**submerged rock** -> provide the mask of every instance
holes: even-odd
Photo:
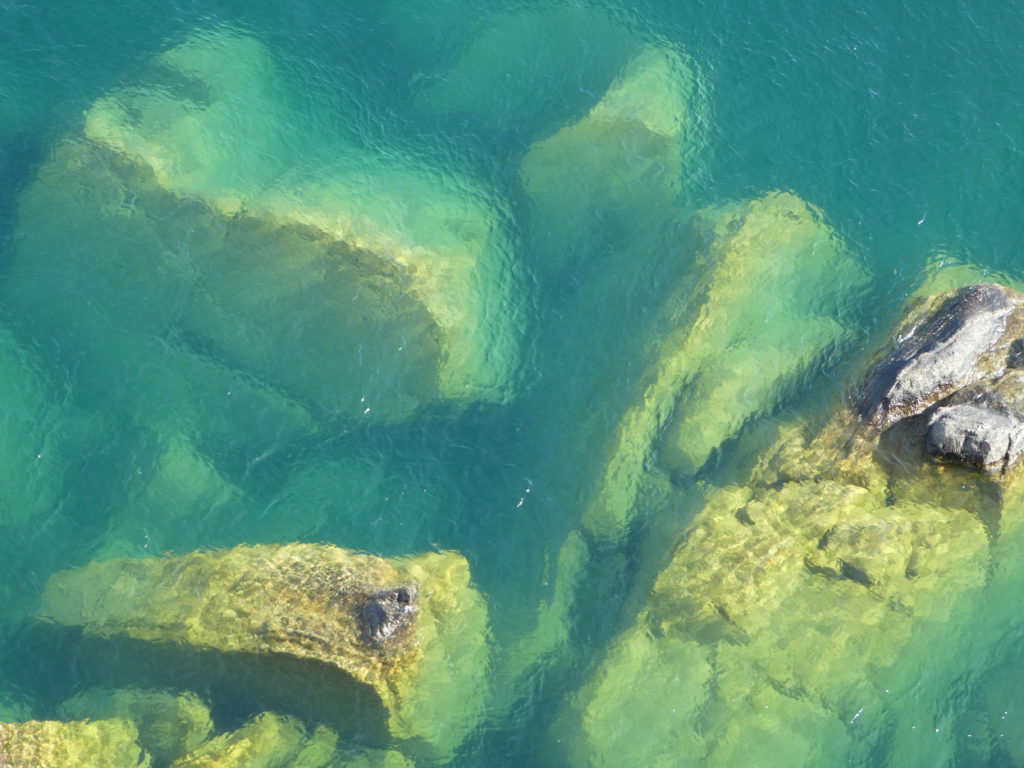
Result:
[[[353,751],[338,747],[338,734],[323,726],[317,727],[311,735],[294,719],[268,712],[257,716],[235,731],[217,736],[172,763],[170,768],[412,768],[412,763],[396,750],[367,750]]]
[[[894,764],[913,752],[912,738],[891,738],[900,700],[933,690],[948,691],[952,680],[977,673],[985,654],[966,650],[974,635],[958,638],[949,621],[982,601],[993,571],[993,548],[1004,530],[1018,531],[1021,485],[1012,465],[1024,388],[1018,371],[1004,369],[1021,311],[1020,295],[1000,286],[985,285],[931,297],[911,307],[905,325],[922,334],[915,353],[902,341],[867,378],[866,392],[891,392],[890,400],[862,421],[864,398],[819,429],[785,428],[742,485],[708,490],[703,507],[683,535],[634,624],[613,642],[590,680],[565,708],[553,730],[561,757],[570,765],[607,766],[622,764],[732,766],[754,750],[763,766],[817,766],[876,761],[890,749]],[[965,464],[999,467],[995,475],[929,461],[925,444]],[[638,711],[647,713],[642,735],[617,726]],[[942,659],[922,672],[920,658]],[[613,684],[641,677],[644,685]],[[929,745],[927,761],[943,750]]]
[[[79,722],[33,721],[18,723],[0,723],[0,764],[20,768],[149,768],[152,760],[139,746],[135,726],[128,720],[113,719]]]
[[[541,607],[537,628],[516,650],[524,666],[572,646],[570,634],[581,613],[616,610],[626,599],[622,585],[628,571],[625,550],[648,546],[642,539],[645,527],[675,536],[674,521],[686,517],[694,499],[672,482],[672,474],[693,476],[725,441],[736,436],[748,422],[777,408],[802,373],[826,363],[828,356],[852,336],[845,326],[847,308],[866,278],[861,267],[823,220],[822,213],[790,193],[775,192],[753,201],[701,211],[694,218],[691,244],[696,254],[694,276],[682,282],[663,309],[657,334],[645,355],[650,361],[621,420],[604,448],[601,474],[585,500],[579,528],[568,536],[558,555],[556,581],[551,599]],[[649,764],[629,757],[624,763]]]
[[[412,86],[414,107],[428,115],[443,115],[469,124],[470,130],[531,137],[561,116],[569,117],[580,102],[603,90],[615,78],[617,68],[641,47],[639,35],[598,5],[543,3],[529,6],[500,7],[492,14],[479,11],[443,21],[443,10],[434,8],[426,19],[414,3],[398,2],[388,6],[389,28],[402,37],[403,54],[409,57],[411,51],[427,49],[430,55],[421,59]],[[429,72],[437,64],[439,50],[452,50],[459,42],[458,59],[449,70]],[[435,27],[443,23],[444,36],[425,45],[424,26]]]
[[[689,474],[701,468],[722,443],[736,434],[749,419],[772,410],[783,399],[787,386],[850,337],[843,323],[845,306],[865,279],[862,269],[823,221],[821,213],[790,193],[772,193],[755,201],[699,212],[694,220],[694,242],[699,250],[697,286],[687,280],[669,301],[662,322],[666,336],[658,340],[654,362],[646,373],[643,394],[623,418],[608,453],[610,457],[599,493],[584,513],[584,523],[590,531],[612,541],[619,538],[632,512],[646,471],[653,466]]]
[[[213,729],[209,708],[195,694],[188,692],[177,695],[169,692],[131,689],[90,689],[63,703],[60,708],[60,715],[69,720],[104,720],[114,718],[134,723],[138,731],[138,743],[151,755],[158,765],[165,765],[196,748],[211,736]]]
[[[334,768],[333,758],[338,735],[326,727],[319,727],[312,736],[307,736],[302,726],[294,720],[271,713],[263,713],[235,731],[218,736],[171,763],[171,768]]]
[[[518,273],[512,261],[503,203],[450,162],[434,164],[401,147],[361,145],[357,125],[346,133],[329,107],[295,96],[272,53],[251,35],[222,28],[197,33],[157,58],[149,80],[99,99],[86,113],[83,139],[62,143],[24,194],[19,214],[23,236],[11,275],[13,297],[57,294],[63,305],[53,323],[55,337],[102,346],[108,326],[186,344],[287,394],[324,416],[387,422],[401,420],[434,403],[503,402],[514,395],[518,361]],[[82,283],[68,283],[69,263],[84,277]],[[49,227],[54,209],[63,211],[57,226]],[[102,239],[82,234],[103,227]]]
[[[396,738],[425,740],[436,755],[447,755],[479,720],[487,693],[486,671],[488,648],[486,608],[478,592],[470,586],[467,561],[455,553],[424,554],[414,558],[384,559],[320,544],[245,547],[144,560],[117,559],[53,575],[43,596],[41,616],[64,624],[81,626],[88,632],[103,636],[124,635],[141,640],[185,644],[223,652],[281,654],[333,666],[372,689],[388,711],[391,731]]]

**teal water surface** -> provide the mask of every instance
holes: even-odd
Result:
[[[447,550],[463,553],[488,607],[491,687],[484,712],[447,755],[396,744],[419,762],[469,766],[580,765],[727,765],[683,740],[670,757],[634,746],[658,735],[659,702],[615,723],[623,737],[600,749],[580,712],[620,633],[628,631],[677,542],[711,490],[737,484],[786,419],[817,416],[841,402],[862,359],[885,340],[907,297],[938,264],[974,264],[977,275],[1013,280],[1024,276],[1018,199],[1024,189],[1024,18],[1012,3],[944,3],[646,2],[341,2],[0,3],[0,563],[0,712],[4,720],[59,719],[63,701],[96,686],[192,690],[209,703],[218,733],[270,708],[301,719],[309,730],[326,720],[354,747],[391,744],[329,720],[314,696],[269,697],[247,674],[38,621],[39,598],[52,573],[99,560],[258,544],[319,541],[388,557]],[[747,765],[1024,766],[1024,629],[1009,576],[970,614],[948,616],[944,631],[958,639],[952,661],[924,642],[900,670],[900,701],[875,711],[833,713],[844,740],[821,747],[807,734],[774,742],[752,727]],[[794,248],[767,223],[750,240],[793,259],[792,275],[771,265],[714,269],[708,245],[761,213],[797,220]],[[606,473],[620,443],[685,436],[680,454],[641,455],[621,496]],[[684,654],[676,671],[643,667],[608,684],[644,690],[644,674],[679,674],[679,687],[701,697],[725,678],[690,676]],[[622,427],[647,395],[665,410],[633,435]],[[764,385],[724,391],[749,358]],[[661,395],[650,372],[672,357]],[[709,319],[699,312],[705,294],[722,297]],[[792,344],[761,335],[769,323]],[[706,420],[705,449],[691,436]],[[697,715],[672,727],[696,730]]]

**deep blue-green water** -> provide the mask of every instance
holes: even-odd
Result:
[[[489,2],[482,0],[327,2],[28,3],[0,0],[0,592],[0,700],[9,719],[53,719],[67,698],[98,684],[195,691],[209,703],[219,732],[273,707],[236,674],[40,623],[35,610],[50,574],[95,560],[289,541],[325,542],[386,556],[455,549],[468,559],[490,616],[492,702],[449,761],[458,766],[561,765],[551,726],[599,667],[606,648],[629,625],[706,489],[736,482],[774,423],[836,403],[852,384],[848,375],[886,334],[928,267],[943,259],[1014,279],[1022,276],[1020,197],[1024,189],[1024,17],[1012,3],[836,2]],[[539,606],[554,604],[560,552],[600,486],[616,426],[640,396],[666,330],[665,312],[701,280],[701,263],[687,227],[695,211],[759,198],[777,189],[791,193],[817,209],[854,266],[813,285],[837,304],[846,334],[715,443],[706,463],[671,474],[672,502],[641,501],[633,528],[593,552],[563,635],[532,652]],[[971,616],[993,674],[923,671],[920,699],[905,706],[957,734],[938,752],[897,750],[884,722],[855,736],[844,765],[1003,766],[1024,759],[1024,693],[1007,683],[1024,670],[1024,631],[1005,602]],[[671,62],[628,93],[622,115],[672,123],[650,141],[617,125],[556,144],[650,60]],[[314,727],[323,713],[300,695],[272,706]],[[358,250],[406,254],[393,281]],[[336,253],[302,227],[347,236],[355,253]],[[647,715],[617,726],[643,741]],[[748,765],[774,765],[786,756],[760,757],[753,742]],[[679,753],[676,765],[701,765],[704,757]],[[781,301],[815,302],[795,290]]]

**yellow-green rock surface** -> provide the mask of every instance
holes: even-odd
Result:
[[[114,719],[83,722],[35,721],[19,723],[0,723],[0,764],[17,768],[148,768],[151,764],[150,758],[139,746],[135,726],[128,720]]]
[[[399,739],[422,739],[437,754],[449,753],[478,721],[487,695],[488,634],[486,608],[480,594],[471,586],[468,562],[455,552],[431,553],[409,558],[385,559],[324,545],[294,544],[275,546],[257,546],[152,559],[115,559],[52,575],[43,596],[41,616],[64,624],[81,626],[88,632],[103,636],[124,635],[141,640],[183,644],[225,652],[281,654],[333,666],[372,688],[388,711],[392,734]]]
[[[209,708],[195,694],[188,692],[177,695],[169,692],[132,689],[90,689],[63,703],[60,708],[60,716],[69,720],[95,720],[118,719],[134,722],[138,730],[140,744],[159,765],[165,765],[196,748],[211,736],[213,729]]]
[[[843,304],[864,279],[861,270],[817,210],[790,193],[771,193],[751,202],[698,212],[694,220],[694,246],[699,249],[696,290],[689,280],[668,302],[663,323],[667,334],[655,343],[654,362],[644,375],[642,394],[626,413],[606,451],[609,458],[599,491],[588,506],[582,522],[589,531],[610,541],[619,538],[631,519],[639,490],[651,465],[688,473],[700,468],[723,442],[736,434],[748,419],[773,409],[785,393],[786,386],[850,336],[841,321]]]
[[[235,731],[215,737],[172,763],[172,768],[327,768],[334,765],[332,760],[338,736],[328,728],[320,727],[309,737],[297,721],[271,713],[263,713]]]
[[[773,192],[752,201],[699,211],[693,218],[688,245],[696,257],[690,274],[669,297],[644,356],[650,361],[636,388],[638,393],[603,449],[604,467],[592,493],[585,499],[579,530],[570,535],[558,556],[554,594],[541,608],[537,629],[520,650],[524,665],[565,643],[582,593],[594,591],[593,575],[583,576],[592,566],[615,580],[608,551],[625,546],[639,516],[673,518],[683,514],[682,506],[692,504],[671,484],[670,472],[692,474],[727,440],[737,435],[747,422],[778,407],[792,383],[851,338],[843,320],[866,275],[818,210],[789,192]]]
[[[972,647],[970,621],[959,637],[949,631],[949,619],[969,614],[989,590],[1020,588],[1020,567],[1010,577],[996,556],[1014,551],[1006,541],[1020,537],[1021,469],[994,476],[929,458],[924,451],[922,425],[929,415],[910,418],[883,432],[860,420],[852,410],[842,406],[823,428],[804,423],[780,427],[775,445],[762,456],[744,484],[707,490],[703,507],[685,532],[633,626],[616,638],[586,684],[566,706],[552,730],[552,750],[571,766],[734,766],[757,756],[758,766],[816,766],[854,763],[884,744],[895,766],[912,757],[940,765],[952,738],[937,721],[925,734],[914,731],[936,717],[931,691],[948,691],[952,680],[984,671],[986,646]],[[908,301],[906,323],[920,323],[948,304],[950,293]],[[643,733],[618,725],[644,711]],[[983,355],[980,364],[1001,382],[998,365]],[[1007,323],[1007,339],[1015,334],[1016,314]],[[893,716],[903,718],[891,732]]]
[[[294,719],[268,712],[255,717],[236,731],[219,735],[196,748],[172,763],[170,768],[412,768],[412,763],[398,751],[373,749],[352,751],[338,745],[338,734],[324,726],[317,727],[311,735]]]
[[[265,375],[267,368],[288,375],[266,355],[289,355],[296,370],[289,384],[326,408],[356,405],[338,398],[338,388],[352,388],[344,379],[358,379],[368,400],[374,393],[374,361],[396,368],[405,378],[395,393],[386,392],[365,406],[396,419],[434,396],[462,402],[480,399],[500,402],[510,396],[518,349],[513,288],[516,278],[504,229],[503,205],[476,183],[447,170],[444,174],[399,147],[369,147],[345,138],[330,110],[320,112],[292,94],[270,50],[251,35],[219,28],[199,32],[155,60],[153,83],[122,89],[96,102],[86,115],[84,136],[115,153],[176,198],[202,202],[221,222],[209,222],[201,237],[225,238],[223,250],[196,266],[206,292],[184,316],[192,332],[205,334],[227,355]],[[281,308],[291,302],[309,307],[326,330],[286,339],[291,328]],[[383,337],[367,332],[365,315],[382,326]],[[136,202],[131,188],[125,191],[125,206]],[[165,269],[175,268],[165,254]]]

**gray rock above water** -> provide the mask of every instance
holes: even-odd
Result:
[[[1024,450],[1024,424],[1012,415],[983,403],[963,403],[937,409],[930,419],[926,438],[926,449],[929,454],[979,468],[996,473],[1004,471],[1016,461]]]
[[[987,376],[1000,374],[1005,368],[1009,354],[1008,318],[1021,304],[1020,294],[995,283],[981,283],[964,288],[942,304],[936,312],[904,332],[895,349],[871,372],[857,406],[860,417],[875,427],[885,429],[901,419],[919,414],[956,391]]]

